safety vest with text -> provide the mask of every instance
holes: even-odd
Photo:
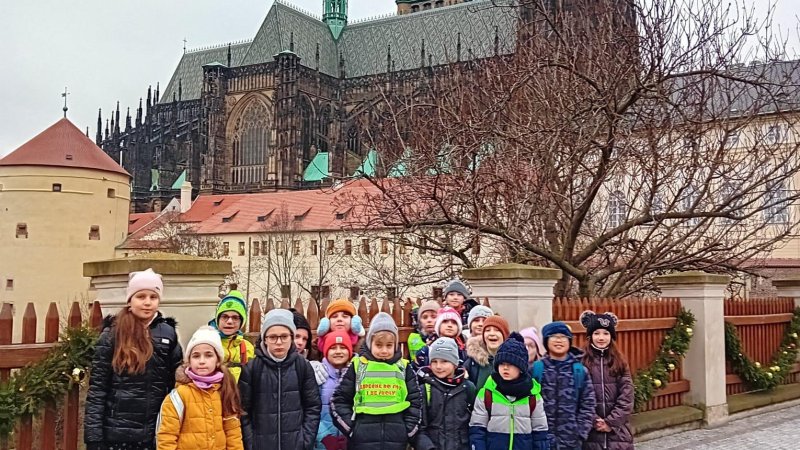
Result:
[[[405,379],[405,364],[402,360],[393,364],[376,361],[370,361],[363,357],[355,357],[352,362],[356,375],[356,392],[354,400],[354,413],[359,414],[379,415],[400,413],[410,407],[410,403],[407,399],[408,390]]]

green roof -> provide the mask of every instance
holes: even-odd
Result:
[[[310,182],[317,181],[321,181],[330,176],[328,169],[329,167],[329,157],[327,152],[318,152],[310,163],[306,168],[304,174],[303,179]]]
[[[173,190],[180,190],[182,185],[186,180],[186,174],[187,176],[186,170],[184,170],[175,181],[172,185],[171,188]]]
[[[407,160],[411,157],[411,150],[408,148],[406,148],[403,153],[402,157],[398,160],[395,163],[389,170],[387,174],[388,177],[402,177],[408,174]]]
[[[361,165],[357,168],[353,174],[354,177],[363,176],[361,175],[371,176],[375,176],[377,163],[377,152],[373,149],[371,149],[363,161]]]

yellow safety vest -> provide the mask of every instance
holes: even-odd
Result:
[[[410,403],[406,400],[408,392],[405,380],[405,365],[402,361],[392,364],[376,361],[370,361],[363,357],[355,357],[352,362],[356,375],[356,392],[354,400],[354,413],[359,414],[379,415],[400,413],[410,407]]]

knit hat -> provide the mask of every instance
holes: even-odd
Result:
[[[460,361],[459,357],[458,346],[454,339],[447,337],[440,337],[430,344],[429,349],[429,361],[433,361],[433,359],[441,359],[451,363],[458,367]]]
[[[461,315],[454,309],[448,306],[438,309],[437,316],[435,326],[435,333],[440,335],[439,329],[442,323],[447,320],[455,321],[458,325],[459,328],[461,328]]]
[[[579,319],[581,323],[587,330],[587,336],[591,337],[594,332],[599,329],[605,329],[610,333],[612,340],[616,340],[616,331],[615,329],[618,322],[618,319],[616,315],[610,312],[606,312],[602,314],[597,314],[591,310],[587,310],[582,313]]]
[[[393,319],[388,313],[380,312],[374,316],[370,323],[366,339],[367,346],[371,347],[373,339],[376,333],[383,331],[391,332],[394,335],[396,344],[399,344],[399,339],[398,328]]]
[[[545,325],[542,329],[542,337],[545,349],[548,349],[548,341],[551,336],[557,334],[562,334],[568,337],[571,345],[573,335],[570,329],[564,322],[557,321]]]
[[[485,320],[484,323],[483,333],[487,332],[486,331],[487,327],[495,327],[499,329],[504,339],[508,339],[510,332],[510,328],[508,323],[502,316],[498,315],[492,315]]]
[[[542,342],[537,329],[534,327],[529,327],[519,331],[523,338],[528,338],[532,340],[536,344],[538,351],[538,355],[543,355],[545,352]]]
[[[326,317],[329,318],[337,312],[344,312],[350,315],[351,317],[356,316],[357,312],[354,304],[349,300],[345,298],[340,298],[334,300],[330,302],[326,310]]]
[[[221,363],[224,358],[224,351],[218,331],[212,327],[208,326],[200,326],[194,333],[188,343],[184,355],[184,360],[188,362],[194,347],[201,344],[208,344],[214,349]]]
[[[151,268],[145,269],[147,270],[136,272],[131,272],[129,275],[129,279],[126,291],[126,301],[129,302],[132,297],[138,292],[144,290],[151,290],[157,293],[160,299],[163,298],[163,283],[161,275],[156,273]]]
[[[353,352],[353,345],[350,337],[346,330],[341,330],[337,331],[331,332],[325,336],[324,343],[322,349],[323,357],[327,357],[327,354],[331,347],[337,344],[341,344],[345,346],[348,351],[350,356],[348,358],[352,356]]]
[[[445,298],[449,293],[454,292],[459,293],[463,295],[465,299],[470,298],[470,293],[466,286],[459,280],[451,280],[445,287],[442,294]]]
[[[482,318],[487,318],[493,315],[493,311],[489,307],[482,305],[478,305],[473,307],[470,311],[468,315],[467,325],[467,329],[471,328],[471,323],[477,318],[484,317]]]
[[[220,301],[217,306],[215,317],[218,321],[220,315],[225,312],[232,311],[237,313],[241,317],[243,325],[247,320],[247,305],[243,298],[237,296],[233,296],[229,294]]]
[[[497,371],[501,363],[508,363],[518,368],[522,374],[528,372],[528,354],[524,344],[524,339],[518,332],[513,332],[500,346],[494,359],[494,370]]]
[[[423,302],[421,306],[417,310],[417,317],[420,319],[424,312],[430,311],[437,312],[441,307],[438,301],[432,300],[427,301]]]
[[[293,322],[297,330],[298,329],[303,329],[307,331],[309,339],[310,339],[312,335],[311,332],[311,328],[309,323],[307,319],[299,312],[293,308],[290,308],[289,311],[291,311],[293,315]]]
[[[262,337],[262,338],[271,327],[276,326],[283,326],[289,329],[293,335],[296,331],[296,326],[294,323],[294,317],[292,312],[286,309],[272,309],[264,316],[260,332]]]

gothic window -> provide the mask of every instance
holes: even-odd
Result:
[[[348,131],[347,141],[347,145],[348,151],[358,154],[361,154],[361,148],[359,132],[358,128],[355,126],[351,126]]]
[[[320,112],[319,117],[319,127],[317,137],[317,147],[319,151],[326,152],[328,147],[328,135],[329,125],[331,118],[331,113],[329,107],[323,107]]]
[[[301,97],[300,105],[301,121],[301,146],[303,157],[305,161],[310,161],[312,156],[311,151],[311,147],[314,143],[314,117],[313,110],[306,97]]]
[[[265,104],[256,100],[246,106],[234,132],[232,150],[231,179],[233,183],[256,183],[263,179],[264,171],[260,169],[266,164],[268,151],[270,144],[271,115]]]

